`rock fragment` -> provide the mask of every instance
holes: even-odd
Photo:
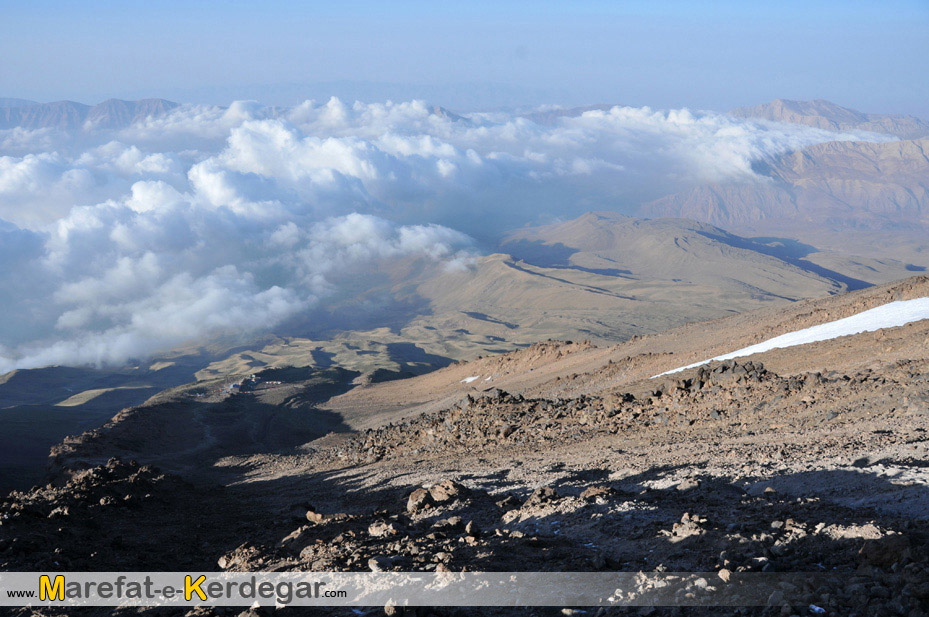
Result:
[[[434,503],[431,493],[426,489],[422,488],[418,488],[409,495],[407,506],[407,511],[411,513],[417,512],[428,507]]]
[[[452,480],[447,479],[434,486],[429,489],[429,494],[434,502],[438,504],[443,504],[466,497],[469,493],[468,489],[462,485]]]

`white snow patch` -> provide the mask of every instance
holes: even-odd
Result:
[[[460,383],[472,383],[472,382],[477,380],[480,376],[471,376],[465,378],[460,381]]]
[[[780,348],[784,348],[832,339],[855,334],[902,326],[912,322],[929,319],[929,298],[892,302],[852,316],[785,334],[751,346],[706,360],[678,368],[653,376],[655,378],[703,365],[713,361],[721,361],[750,355]]]

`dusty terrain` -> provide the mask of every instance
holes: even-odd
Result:
[[[105,426],[68,440],[52,452],[50,485],[10,495],[0,507],[0,568],[23,570],[57,567],[76,570],[201,568],[209,570],[619,570],[812,572],[829,573],[829,582],[771,598],[769,608],[634,611],[630,614],[809,614],[811,603],[837,615],[924,615],[929,605],[929,321],[709,365],[654,380],[654,374],[895,300],[929,296],[929,279],[923,277],[824,299],[807,301],[687,326],[606,348],[583,342],[545,342],[513,353],[456,364],[417,378],[358,385],[353,375],[301,373],[259,375],[263,388],[236,394],[183,388],[161,394],[145,405],[123,411]],[[540,609],[499,614],[562,614],[561,609]],[[415,614],[470,614],[474,611],[419,610]],[[177,538],[192,531],[195,539],[179,551]],[[378,606],[360,614],[385,614]]]

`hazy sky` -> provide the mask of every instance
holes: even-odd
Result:
[[[187,102],[225,103],[243,98],[284,105],[332,93],[365,99],[427,97],[434,103],[461,108],[543,103],[576,104],[603,102],[722,110],[776,98],[825,98],[866,111],[898,112],[929,116],[929,0],[855,1],[700,2],[542,1],[364,1],[318,2],[275,0],[259,2],[135,1],[92,2],[54,1],[35,3],[3,1],[0,31],[0,97],[96,102],[111,97],[159,96]]]

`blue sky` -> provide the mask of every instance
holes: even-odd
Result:
[[[0,0],[0,96],[93,102],[112,97],[160,96],[182,101],[224,103],[237,98],[257,99],[269,104],[293,104],[307,97],[321,98],[330,93],[366,99],[425,97],[435,103],[462,109],[541,103],[578,104],[603,102],[722,110],[776,98],[824,98],[867,111],[910,113],[929,118],[929,0],[762,2],[479,1],[305,2],[278,0],[259,2],[133,1],[16,3]]]

